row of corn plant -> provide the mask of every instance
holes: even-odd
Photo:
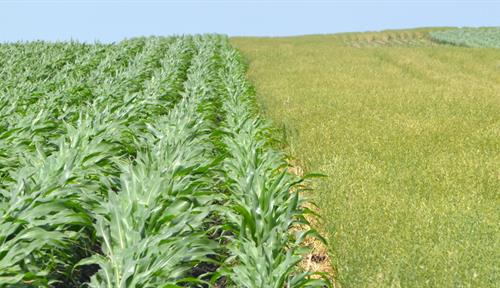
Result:
[[[296,268],[303,252],[302,241],[306,236],[316,234],[308,226],[298,184],[301,180],[287,173],[283,155],[271,147],[269,128],[255,113],[252,91],[244,79],[245,70],[239,55],[229,45],[226,38],[216,35],[136,38],[109,45],[98,44],[60,43],[53,44],[41,42],[0,45],[0,78],[0,220],[0,287],[20,286],[37,287],[75,287],[87,282],[90,287],[184,287],[188,286],[247,287],[316,287],[329,284],[321,279],[312,279],[313,273]],[[20,66],[5,56],[10,53],[23,59]]]
[[[227,223],[225,227],[231,231],[233,236],[229,238],[229,256],[218,274],[228,277],[228,286],[241,287],[272,287],[276,288],[289,287],[323,287],[329,285],[326,276],[306,271],[300,271],[298,265],[306,249],[301,245],[306,236],[315,236],[320,238],[314,230],[310,229],[305,215],[308,211],[303,204],[298,185],[301,181],[287,172],[287,164],[282,153],[272,148],[270,141],[271,137],[269,127],[257,116],[254,103],[254,94],[245,79],[245,69],[239,54],[224,40],[221,50],[221,64],[220,77],[223,89],[223,110],[225,117],[222,129],[226,154],[223,163],[224,180],[227,187],[227,204],[224,210]]]
[[[205,109],[210,103],[210,85],[207,81],[212,73],[210,69],[214,50],[201,39],[195,39],[198,48],[189,68],[182,98],[171,112],[147,123],[147,130],[137,138],[141,148],[137,153],[136,158],[121,165],[121,183],[119,191],[108,193],[108,200],[101,203],[95,228],[103,243],[103,255],[97,255],[82,261],[80,265],[92,263],[99,264],[100,270],[91,278],[90,287],[173,287],[182,283],[200,281],[189,277],[189,271],[199,263],[211,260],[206,257],[214,253],[215,244],[208,239],[203,228],[204,221],[211,210],[211,203],[217,198],[213,193],[213,182],[209,175],[215,162],[209,137],[212,130],[206,114],[211,109]]]
[[[68,259],[74,256],[75,245],[80,245],[93,227],[89,204],[100,200],[95,197],[96,190],[108,187],[114,178],[119,179],[119,168],[110,159],[118,161],[124,145],[117,145],[118,140],[123,138],[124,130],[129,135],[133,135],[127,124],[133,119],[128,118],[118,121],[110,122],[113,112],[111,108],[120,106],[110,104],[101,109],[100,105],[74,106],[65,107],[67,111],[56,111],[62,108],[61,103],[69,103],[63,99],[78,81],[68,81],[69,86],[58,89],[56,94],[45,99],[47,103],[39,103],[43,108],[36,114],[27,114],[25,125],[13,125],[4,133],[0,145],[7,155],[16,154],[21,156],[21,170],[10,169],[9,174],[13,181],[1,191],[4,197],[0,210],[2,230],[0,252],[0,285],[21,282],[37,286],[52,285],[54,279],[61,270],[67,273],[67,266],[79,259]],[[21,129],[27,133],[26,142],[21,145],[13,145]],[[70,114],[78,117],[65,117],[62,122],[54,116],[61,118]],[[101,99],[103,95],[96,95],[96,103]],[[117,75],[116,69],[109,72]],[[172,55],[177,55],[178,51],[172,51]],[[54,149],[43,149],[48,146]],[[35,147],[30,150],[25,147]]]
[[[98,44],[89,53],[80,57],[81,59],[73,65],[71,69],[62,69],[58,71],[52,71],[52,77],[40,83],[19,82],[15,77],[11,77],[11,85],[1,90],[2,104],[2,118],[3,134],[2,149],[13,149],[13,153],[6,153],[10,159],[22,157],[28,152],[32,154],[51,154],[58,147],[50,143],[65,134],[63,123],[75,123],[81,113],[81,102],[76,99],[83,95],[79,93],[82,83],[88,82],[89,71],[103,71],[97,67],[103,49]],[[47,43],[45,49],[39,47],[36,51],[50,51],[54,48]],[[75,67],[88,67],[86,74]],[[41,58],[48,58],[45,62],[50,63],[50,58],[40,53]],[[9,175],[14,172],[15,168],[9,165]],[[47,74],[47,72],[32,71],[33,74]],[[15,149],[24,153],[15,153]],[[12,164],[13,161],[6,161]],[[19,78],[24,78],[21,74]]]
[[[8,164],[3,169],[1,193],[2,201],[0,211],[0,286],[21,283],[37,286],[51,285],[51,279],[59,277],[59,271],[68,269],[66,263],[72,254],[68,252],[72,246],[69,241],[84,238],[79,235],[81,227],[91,225],[91,220],[76,201],[79,197],[77,185],[72,184],[73,179],[66,173],[71,165],[68,155],[72,153],[71,148],[63,141],[48,140],[57,138],[62,124],[49,113],[50,107],[42,107],[47,98],[43,96],[49,93],[49,85],[39,85],[35,82],[32,87],[14,86],[2,91],[2,108],[10,112],[6,118],[1,136],[0,147],[3,162]],[[24,107],[23,98],[32,97],[31,91],[37,91],[39,99],[35,99],[37,104],[30,107]]]
[[[53,285],[56,279],[67,277],[71,266],[79,258],[73,259],[83,249],[78,249],[87,236],[84,230],[92,227],[92,220],[86,212],[80,200],[83,190],[88,189],[91,176],[98,168],[93,165],[100,156],[99,146],[91,146],[81,137],[85,130],[80,130],[74,125],[82,123],[70,123],[58,109],[66,109],[55,104],[70,93],[72,81],[66,86],[58,86],[54,92],[50,84],[59,82],[61,77],[60,73],[49,71],[39,74],[48,74],[52,73],[56,75],[43,83],[33,83],[33,88],[17,89],[20,85],[2,92],[3,108],[13,111],[6,120],[7,126],[1,135],[0,150],[11,165],[5,169],[7,173],[3,179],[1,193],[3,197],[2,201],[0,225],[0,286],[21,283],[37,286]],[[31,91],[36,91],[37,98],[31,107],[19,106],[19,99],[32,96]],[[82,113],[78,104],[66,108],[76,113]]]

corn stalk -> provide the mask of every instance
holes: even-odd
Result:
[[[316,273],[319,279],[311,278],[315,273],[306,271],[302,272],[297,269],[297,265],[301,260],[304,249],[300,246],[306,236],[315,236],[321,239],[315,230],[308,228],[309,224],[304,216],[307,212],[297,186],[301,181],[287,172],[287,165],[283,154],[273,149],[270,143],[271,136],[267,124],[256,115],[253,93],[245,79],[245,70],[240,57],[237,52],[225,42],[221,51],[222,67],[220,77],[224,91],[223,110],[226,116],[223,128],[223,140],[227,153],[223,163],[225,182],[229,191],[226,218],[234,237],[230,237],[229,251],[230,255],[220,273],[230,279],[232,287],[267,288],[298,287],[323,287],[329,284],[324,275]],[[292,233],[293,228],[299,232]],[[300,231],[299,227],[307,227]]]

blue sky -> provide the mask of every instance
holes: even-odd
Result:
[[[341,0],[273,0],[269,1],[257,0],[207,0],[203,1],[135,0],[118,1],[114,0],[38,0],[20,0],[14,1],[0,0],[0,42],[37,39],[50,40],[61,40],[74,39],[82,41],[95,41],[109,42],[140,35],[163,35],[214,32],[232,35],[281,36],[307,34],[318,34],[357,31],[363,31],[430,26],[500,26],[500,0],[490,1],[403,0],[399,1]]]

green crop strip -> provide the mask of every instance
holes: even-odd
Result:
[[[500,48],[500,27],[482,27],[480,28],[466,28],[452,29],[441,31],[434,31],[429,34],[432,39],[437,42],[459,46],[473,47],[496,48]]]
[[[222,35],[136,38],[109,45],[98,44],[30,42],[0,45],[0,243],[0,287],[156,287],[321,287],[328,284],[323,275],[297,268],[305,248],[301,245],[304,237],[316,235],[308,226],[298,184],[302,181],[288,174],[284,155],[272,148],[268,128],[255,111],[251,90],[244,77],[245,69],[238,54]]]

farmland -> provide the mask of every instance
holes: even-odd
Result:
[[[442,31],[434,31],[429,34],[432,39],[437,42],[454,45],[460,46],[473,47],[496,48],[500,48],[500,27],[484,27],[480,28],[467,28],[453,29]]]
[[[409,30],[275,38],[240,37],[232,39],[232,43],[242,51],[249,64],[249,78],[256,87],[258,101],[262,110],[279,130],[288,152],[306,172],[317,172],[329,175],[325,180],[316,183],[314,197],[323,220],[317,226],[328,239],[330,255],[337,283],[342,287],[497,287],[500,282],[498,261],[500,248],[499,220],[500,114],[500,51],[492,48],[465,48],[452,45],[441,45],[427,35],[435,29]]]
[[[289,173],[285,155],[277,149],[267,123],[258,115],[252,87],[247,83],[241,57],[223,35],[133,38],[113,44],[85,44],[74,42],[35,42],[0,44],[0,287],[188,287],[323,287],[327,284],[321,276],[301,269],[298,265],[306,251],[302,243],[304,239],[315,234],[305,217],[308,211],[301,193],[303,180]]]

